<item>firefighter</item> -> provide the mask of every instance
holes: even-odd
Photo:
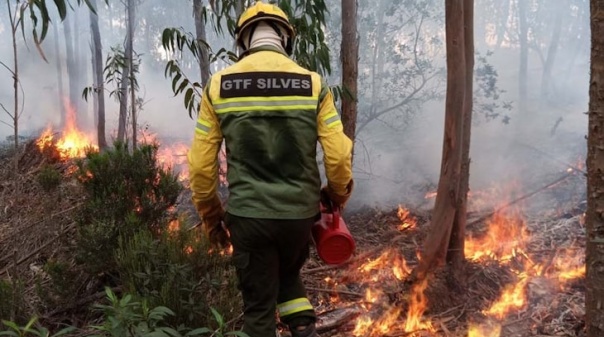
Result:
[[[330,90],[320,75],[302,68],[290,59],[295,34],[286,14],[276,6],[258,1],[238,18],[236,37],[241,56],[237,63],[213,75],[204,90],[193,142],[188,156],[192,199],[202,219],[202,228],[214,247],[234,246],[232,258],[244,304],[244,332],[251,337],[275,337],[277,311],[281,321],[289,327],[293,337],[318,336],[315,325],[316,316],[300,277],[300,270],[309,254],[311,227],[319,217],[320,196],[329,198],[333,204],[343,207],[349,198],[353,189],[351,166],[352,141],[346,136]],[[229,194],[225,212],[217,192],[218,180],[218,152],[224,139],[226,148],[227,176]],[[322,147],[327,184],[322,188],[316,155],[318,141]]]

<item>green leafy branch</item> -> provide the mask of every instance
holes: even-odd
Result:
[[[202,40],[196,39],[190,32],[185,32],[183,28],[165,28],[162,34],[162,46],[168,52],[174,54],[182,54],[184,50],[190,52],[198,62],[200,60],[202,48],[208,49],[209,63],[221,60],[228,64],[236,61],[237,56],[233,53],[222,47],[218,52],[214,53],[208,43]],[[183,71],[177,58],[168,61],[165,68],[164,75],[172,80],[172,90],[175,96],[184,93],[184,104],[191,118],[198,112],[203,88],[200,82],[190,80]]]
[[[67,334],[77,329],[74,327],[69,327],[62,329],[56,333],[51,335],[49,331],[45,328],[40,326],[34,326],[37,322],[37,317],[33,317],[26,325],[20,326],[14,322],[5,320],[2,320],[3,325],[9,328],[10,330],[0,331],[0,336],[24,337],[27,336],[50,337],[58,337]]]

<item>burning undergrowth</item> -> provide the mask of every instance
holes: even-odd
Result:
[[[429,213],[413,213],[403,207],[389,212],[377,209],[367,209],[348,215],[348,225],[358,244],[357,255],[344,267],[339,268],[322,266],[314,256],[304,273],[311,294],[321,313],[319,326],[324,336],[457,336],[480,337],[526,336],[535,334],[580,336],[583,328],[584,232],[581,214],[566,217],[567,211],[551,210],[532,217],[524,213],[517,206],[509,206],[488,214],[477,212],[470,217],[465,250],[467,262],[462,273],[466,277],[465,284],[457,284],[446,267],[423,282],[413,282],[410,276],[414,267],[418,264],[418,252],[428,231]],[[577,205],[566,205],[571,210]]]

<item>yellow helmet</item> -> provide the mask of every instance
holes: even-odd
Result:
[[[284,45],[283,46],[288,55],[291,55],[293,46],[293,40],[295,36],[295,32],[293,27],[290,23],[286,14],[277,5],[263,3],[262,1],[257,1],[254,5],[245,10],[241,15],[238,20],[237,26],[235,30],[236,42],[241,48],[245,49],[245,45],[242,40],[243,38],[243,32],[248,28],[256,29],[254,23],[264,21],[272,27],[282,39]],[[274,24],[279,24],[286,30],[289,35],[289,39],[285,39],[280,29]]]

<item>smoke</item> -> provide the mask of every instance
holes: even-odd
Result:
[[[528,54],[527,102],[521,107],[519,92],[520,58],[515,0],[508,1],[476,0],[476,51],[483,55],[489,53],[488,62],[497,73],[496,82],[499,91],[497,119],[485,120],[485,111],[475,111],[472,133],[470,189],[475,191],[515,181],[529,189],[552,180],[567,169],[564,163],[575,164],[584,158],[589,65],[589,17],[587,4],[568,6],[540,0],[548,6],[533,6],[529,15],[531,47]],[[355,151],[355,170],[356,189],[350,205],[393,205],[401,203],[419,207],[430,207],[432,200],[424,198],[425,194],[435,190],[440,171],[444,117],[444,76],[440,72],[445,64],[443,18],[443,6],[429,1],[403,1],[398,5],[387,0],[359,3],[360,72],[359,118],[364,118],[373,107],[388,108],[408,95],[417,83],[405,80],[408,73],[416,70],[415,57],[431,67],[427,74],[437,74],[414,101],[368,124],[358,135]],[[182,27],[185,31],[194,32],[192,4],[186,1],[170,2],[147,0],[138,5],[134,50],[141,55],[142,63],[138,77],[143,108],[139,115],[140,128],[147,128],[165,138],[187,142],[191,139],[195,122],[188,115],[181,96],[174,97],[169,79],[164,77],[165,53],[161,48],[161,31],[166,27]],[[51,28],[42,46],[49,63],[44,62],[33,45],[28,21],[25,30],[25,41],[19,31],[18,40],[21,85],[25,94],[24,108],[20,123],[20,134],[26,136],[37,135],[47,124],[60,125],[62,109],[56,61],[61,62],[64,97],[68,95],[68,75],[66,70],[65,41],[62,24],[57,22],[58,36]],[[111,46],[122,45],[125,34],[124,8],[117,2],[98,10],[105,58]],[[75,52],[83,73],[78,91],[91,84],[90,36],[87,9],[82,7],[78,12],[80,23],[78,32],[79,47]],[[333,85],[339,83],[339,1],[330,0],[331,15],[326,35],[330,41],[334,71],[328,82]],[[0,61],[12,67],[12,46],[5,11],[0,14]],[[552,34],[558,12],[564,13],[559,23],[562,27],[549,80],[542,82],[545,65],[555,38]],[[5,67],[0,67],[0,103],[12,110],[12,79]],[[118,105],[106,92],[107,135],[111,138],[117,129]],[[213,50],[233,47],[228,38],[218,37],[208,24],[208,38]],[[92,102],[80,101],[81,113],[88,129],[93,130]],[[189,57],[184,63],[187,76],[197,82],[200,75],[198,67]],[[508,3],[507,32],[499,36],[496,29],[504,15]],[[10,127],[0,123],[0,140],[13,134]],[[11,124],[7,115],[0,111],[0,120]],[[414,33],[419,30],[421,39],[415,44]],[[511,102],[511,109],[502,109],[503,102]],[[386,34],[380,45],[377,38],[380,34]],[[423,19],[421,27],[416,19],[421,15]],[[59,54],[54,47],[58,38]]]

